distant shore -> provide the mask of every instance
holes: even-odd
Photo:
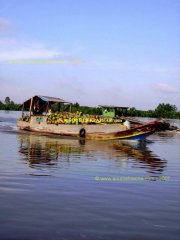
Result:
[[[143,117],[160,118],[179,119],[180,119],[180,112],[175,105],[172,105],[168,103],[159,103],[159,105],[153,110],[139,110],[133,107],[134,108],[129,108],[127,111],[127,116],[134,117]],[[80,106],[77,102],[73,104],[72,105],[71,111],[73,112],[77,112],[77,111],[81,112],[85,114],[101,115],[102,111],[101,107],[96,107]],[[15,103],[7,96],[4,101],[4,104],[1,100],[0,103],[0,110],[7,110],[20,111],[21,109],[21,104]],[[54,112],[58,111],[58,106],[59,105],[56,104],[52,105],[52,111]],[[62,105],[61,110],[62,111],[69,111],[65,105]]]

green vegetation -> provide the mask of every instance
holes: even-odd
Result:
[[[167,104],[163,103],[161,103],[154,109],[156,110],[149,110],[145,111],[141,110],[137,110],[136,108],[129,108],[127,112],[127,116],[136,117],[142,117],[165,118],[169,118],[180,119],[180,111],[178,111],[176,106],[168,103]],[[102,113],[102,109],[98,107],[97,108],[84,106],[81,106],[77,103],[76,103],[72,105],[72,112],[74,113],[78,111],[83,113],[84,114],[97,115],[101,115]],[[62,106],[61,111],[67,111],[69,110],[69,106]],[[57,111],[57,107],[53,109],[53,112]]]
[[[6,97],[4,101],[4,104],[1,100],[0,103],[0,110],[13,110],[17,111],[20,110],[20,104],[17,104],[12,101],[11,101],[10,97]]]
[[[75,112],[79,111],[77,112],[82,112],[84,114],[88,114],[101,115],[102,113],[102,111],[100,107],[96,107],[80,106],[77,102],[73,104],[72,104],[71,108],[71,112],[75,113]],[[58,108],[58,104],[53,104],[52,107],[52,112],[58,112],[56,111],[66,112],[70,110],[70,106],[68,105],[62,105],[59,110]]]
[[[155,110],[155,115],[159,117],[174,118],[180,118],[180,112],[177,112],[177,107],[174,105],[167,104],[161,103],[163,104],[159,104],[157,108]]]
[[[166,103],[161,103],[154,109],[156,110],[150,110],[146,111],[138,110],[134,108],[130,108],[128,111],[128,116],[139,117],[148,117],[159,118],[163,118],[180,119],[180,111],[178,111],[176,106],[174,105],[168,104],[170,103],[164,104]]]
[[[165,118],[169,118],[180,119],[180,112],[175,105],[172,105],[168,103],[161,103],[154,109],[156,110],[146,110],[148,111],[138,110],[135,107],[128,109],[127,114],[128,116],[137,117],[142,117]],[[95,107],[81,106],[77,103],[73,103],[71,107],[71,113],[82,112],[83,114],[96,115],[101,115],[103,110],[99,107]],[[21,110],[20,108],[20,104],[17,104],[12,101],[11,101],[10,97],[6,97],[4,101],[4,103],[0,101],[0,110]],[[67,112],[70,110],[70,106],[68,105],[62,105],[59,110],[59,108],[58,104],[54,104],[53,106],[52,104],[52,112],[56,112],[59,111],[63,112]]]

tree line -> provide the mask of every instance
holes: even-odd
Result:
[[[180,112],[175,105],[172,105],[168,103],[161,103],[154,109],[156,110],[149,110],[145,111],[141,110],[137,110],[136,108],[132,108],[128,109],[128,115],[134,117],[144,117],[161,118],[167,118],[176,119],[180,119]]]
[[[4,101],[4,104],[1,100],[0,103],[0,110],[12,110],[19,111],[20,109],[20,104],[17,104],[12,101],[11,101],[10,97],[6,97]]]
[[[148,111],[139,110],[133,107],[134,108],[129,108],[127,111],[127,115],[133,117],[142,117],[165,118],[180,119],[180,112],[175,105],[172,105],[168,103],[161,103],[153,110],[146,110]],[[100,107],[96,107],[80,106],[79,103],[73,103],[71,107],[71,111],[74,112],[78,111],[83,113],[86,114],[94,114],[99,115],[103,112],[102,111]],[[0,103],[0,110],[14,110],[18,111],[22,109],[20,109],[20,104],[15,103],[12,101],[11,101],[10,97],[6,97],[4,101],[4,104],[1,100]],[[61,106],[61,111],[69,111],[69,106],[63,105],[65,106]],[[52,107],[54,112],[58,110],[58,105],[56,104],[55,103]]]
[[[136,108],[129,108],[127,111],[127,116],[136,117],[144,117],[161,118],[165,118],[180,119],[180,112],[175,105],[172,105],[168,103],[161,103],[154,109],[156,110],[149,110],[145,111],[141,110],[137,110]],[[81,106],[77,103],[73,103],[72,106],[71,111],[74,112],[78,111],[83,113],[86,114],[94,114],[101,115],[102,113],[102,109],[99,107],[95,107]],[[70,107],[65,105],[61,107],[61,111],[68,111]],[[58,111],[58,106],[59,105],[55,104],[53,106],[53,112]]]

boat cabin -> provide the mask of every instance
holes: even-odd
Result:
[[[29,115],[43,115],[44,113],[46,116],[51,109],[51,106],[56,103],[57,105],[58,103],[58,109],[60,110],[62,104],[67,104],[70,106],[70,110],[71,108],[72,103],[69,102],[59,98],[44,96],[37,95],[25,101],[22,105],[22,118],[24,114],[24,111],[29,111]]]
[[[127,116],[127,113],[128,107],[122,107],[110,105],[100,105],[100,106],[102,109],[102,115],[105,117],[113,117],[111,118],[118,117]]]

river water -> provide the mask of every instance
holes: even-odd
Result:
[[[62,138],[22,132],[17,129],[16,122],[21,113],[0,111],[0,240],[45,240],[58,239],[69,240],[124,239],[149,239],[160,240],[179,239],[180,233],[179,227],[180,223],[180,132],[172,133],[160,133],[150,136],[147,141],[140,143],[136,142],[88,141],[84,142],[67,138]],[[180,120],[173,120],[173,124],[180,126]]]

